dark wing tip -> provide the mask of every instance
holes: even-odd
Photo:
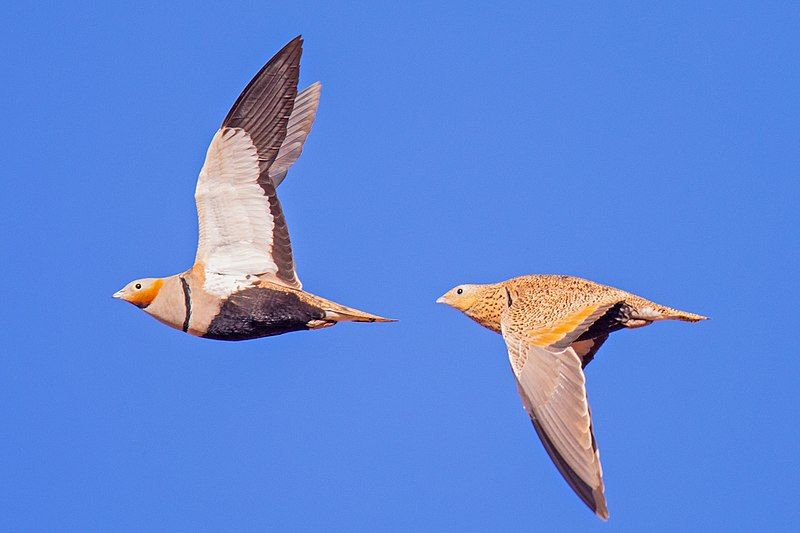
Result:
[[[605,505],[605,501],[601,501],[602,505],[596,509],[595,508],[595,513],[600,519],[604,521],[608,521],[609,519],[609,513]]]
[[[231,126],[235,126],[235,124],[231,124],[234,120],[239,109],[250,93],[257,89],[258,85],[263,83],[272,66],[279,62],[282,62],[293,55],[297,56],[295,61],[299,66],[300,57],[302,54],[302,48],[303,40],[302,35],[298,35],[290,41],[267,62],[250,81],[241,93],[229,111],[222,123],[222,127]]]
[[[602,485],[594,489],[579,477],[558,451],[547,434],[535,418],[531,415],[530,419],[539,437],[552,461],[568,484],[583,502],[600,518],[606,522],[609,516],[604,496],[602,492]]]

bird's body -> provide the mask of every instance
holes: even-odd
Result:
[[[227,282],[238,288],[227,297],[220,298],[206,289],[205,270],[197,267],[180,274],[162,278],[157,297],[149,301],[133,302],[162,323],[197,336],[220,340],[245,340],[282,334],[288,332],[329,327],[340,321],[372,322],[386,320],[380,317],[341,305],[304,291],[287,287],[255,276]]]
[[[631,293],[576,277],[557,275],[533,275],[520,277],[494,284],[457,286],[438,300],[459,310],[483,326],[503,335],[522,401],[547,452],[568,483],[583,501],[602,519],[608,518],[600,462],[591,422],[591,417],[586,395],[583,369],[592,359],[609,334],[620,329],[641,327],[660,320],[700,321],[707,317],[660,305]]]
[[[165,324],[197,336],[221,340],[245,340],[302,330],[329,327],[341,321],[372,322],[390,320],[338,304],[304,291],[296,273],[287,226],[275,189],[298,157],[315,118],[321,86],[316,82],[298,94],[297,85],[303,40],[297,36],[265,65],[242,92],[210,144],[195,192],[199,224],[198,247],[194,265],[183,273],[166,277],[135,280],[114,295],[135,305]]]
[[[621,303],[620,321],[613,324],[614,329],[643,326],[652,321],[670,319],[694,321],[706,318],[660,305],[625,291],[576,277],[563,275],[528,275],[514,278],[500,283],[480,285],[476,285],[475,305],[464,310],[465,314],[480,324],[498,333],[501,332],[501,315],[506,309],[506,289],[520,295],[520,305],[526,305],[525,310],[531,320],[546,327],[555,325],[563,316],[588,306],[615,303]]]

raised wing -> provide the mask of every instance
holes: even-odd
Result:
[[[315,82],[297,95],[288,124],[286,137],[282,144],[275,160],[269,169],[269,175],[276,189],[285,178],[289,167],[296,162],[302,152],[305,141],[313,125],[318,107],[322,87],[319,82]]]
[[[295,103],[303,38],[298,36],[289,43],[266,64],[244,89],[213,138],[198,180],[195,194],[199,224],[199,238],[196,262],[209,272],[233,276],[258,275],[290,287],[302,287],[296,275],[287,225],[269,171],[286,139],[289,120]]]

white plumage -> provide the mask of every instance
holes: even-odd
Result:
[[[199,175],[195,194],[199,225],[199,238],[196,263],[204,265],[208,274],[223,274],[234,277],[262,274],[275,274],[278,268],[271,255],[274,222],[264,190],[258,183],[259,172],[257,151],[248,134],[243,130],[236,128],[224,128],[217,131],[209,147],[204,165]]]

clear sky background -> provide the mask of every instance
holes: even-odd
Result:
[[[798,174],[800,170],[800,8],[791,3],[574,6],[567,9],[531,3],[395,3],[394,7],[333,2],[212,4],[146,2],[105,8],[83,3],[5,6],[0,42],[2,130],[2,353],[0,363],[0,530],[349,530],[718,531],[791,529],[800,521],[798,455]],[[333,300],[401,319],[397,324],[352,324],[241,343],[208,342],[168,328],[110,295],[133,278],[174,274],[191,266],[196,247],[195,183],[209,140],[242,88],[271,55],[299,32],[306,38],[300,84],[324,83],[319,116],[303,155],[279,189],[304,287]],[[666,304],[712,316],[702,324],[666,323],[613,335],[586,372],[612,519],[604,525],[574,496],[546,456],[517,397],[502,338],[433,301],[456,283],[497,281],[526,273],[566,273],[608,283]]]

